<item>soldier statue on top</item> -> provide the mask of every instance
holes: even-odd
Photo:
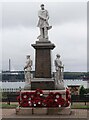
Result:
[[[48,39],[48,30],[52,28],[52,26],[49,26],[48,19],[49,19],[49,15],[47,10],[45,9],[44,8],[44,4],[41,4],[41,10],[39,10],[38,15],[39,19],[37,27],[41,28],[40,29],[40,35],[36,38],[39,39],[44,39],[42,38]]]

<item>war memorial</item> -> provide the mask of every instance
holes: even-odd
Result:
[[[38,13],[38,17],[39,19],[37,27],[39,27],[40,33],[40,34],[37,38],[38,40],[34,43],[30,45],[35,49],[35,78],[31,78],[31,74],[32,66],[33,61],[31,60],[30,55],[27,55],[26,65],[24,66],[25,76],[25,85],[24,90],[20,91],[20,95],[18,97],[19,106],[16,109],[16,114],[19,115],[29,115],[29,116],[33,114],[34,115],[68,115],[71,113],[70,102],[71,97],[70,94],[70,90],[69,92],[68,88],[64,88],[63,76],[64,66],[62,63],[62,61],[60,59],[60,55],[58,52],[56,55],[56,59],[54,60],[55,70],[56,71],[54,77],[52,77],[51,72],[52,67],[51,64],[52,59],[51,58],[51,54],[52,50],[57,46],[49,40],[48,31],[53,27],[48,24],[49,15],[48,11],[44,8],[44,4],[41,4],[41,8]]]

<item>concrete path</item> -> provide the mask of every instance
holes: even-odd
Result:
[[[71,111],[71,115],[40,115],[42,116],[36,115],[31,115],[27,116],[17,115],[15,113],[15,109],[2,109],[2,117],[3,119],[1,120],[11,120],[9,119],[14,120],[65,120],[63,119],[73,120],[75,118],[76,119],[80,118],[82,120],[88,120],[88,117],[89,111],[88,111],[85,109],[72,109]]]

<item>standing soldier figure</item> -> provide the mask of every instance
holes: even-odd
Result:
[[[26,64],[24,68],[25,74],[25,83],[26,85],[30,85],[31,87],[31,74],[32,66],[31,68],[32,64],[32,60],[30,59],[30,55],[27,55],[27,59]],[[25,85],[25,87],[26,87],[26,86]]]
[[[63,67],[62,63],[60,59],[60,55],[58,54],[55,56],[57,57],[55,61],[55,65],[56,73],[56,78],[57,82],[59,79],[61,81],[63,78],[63,73],[64,65]]]
[[[40,29],[40,35],[36,38],[38,39],[42,39],[43,38],[48,39],[48,30],[52,28],[53,27],[48,25],[50,24],[48,22],[49,16],[48,11],[44,9],[44,4],[41,4],[41,10],[39,10],[38,15],[39,19],[37,27],[41,28]]]

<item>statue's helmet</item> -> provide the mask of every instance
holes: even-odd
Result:
[[[60,55],[58,54],[55,56],[60,57]]]

